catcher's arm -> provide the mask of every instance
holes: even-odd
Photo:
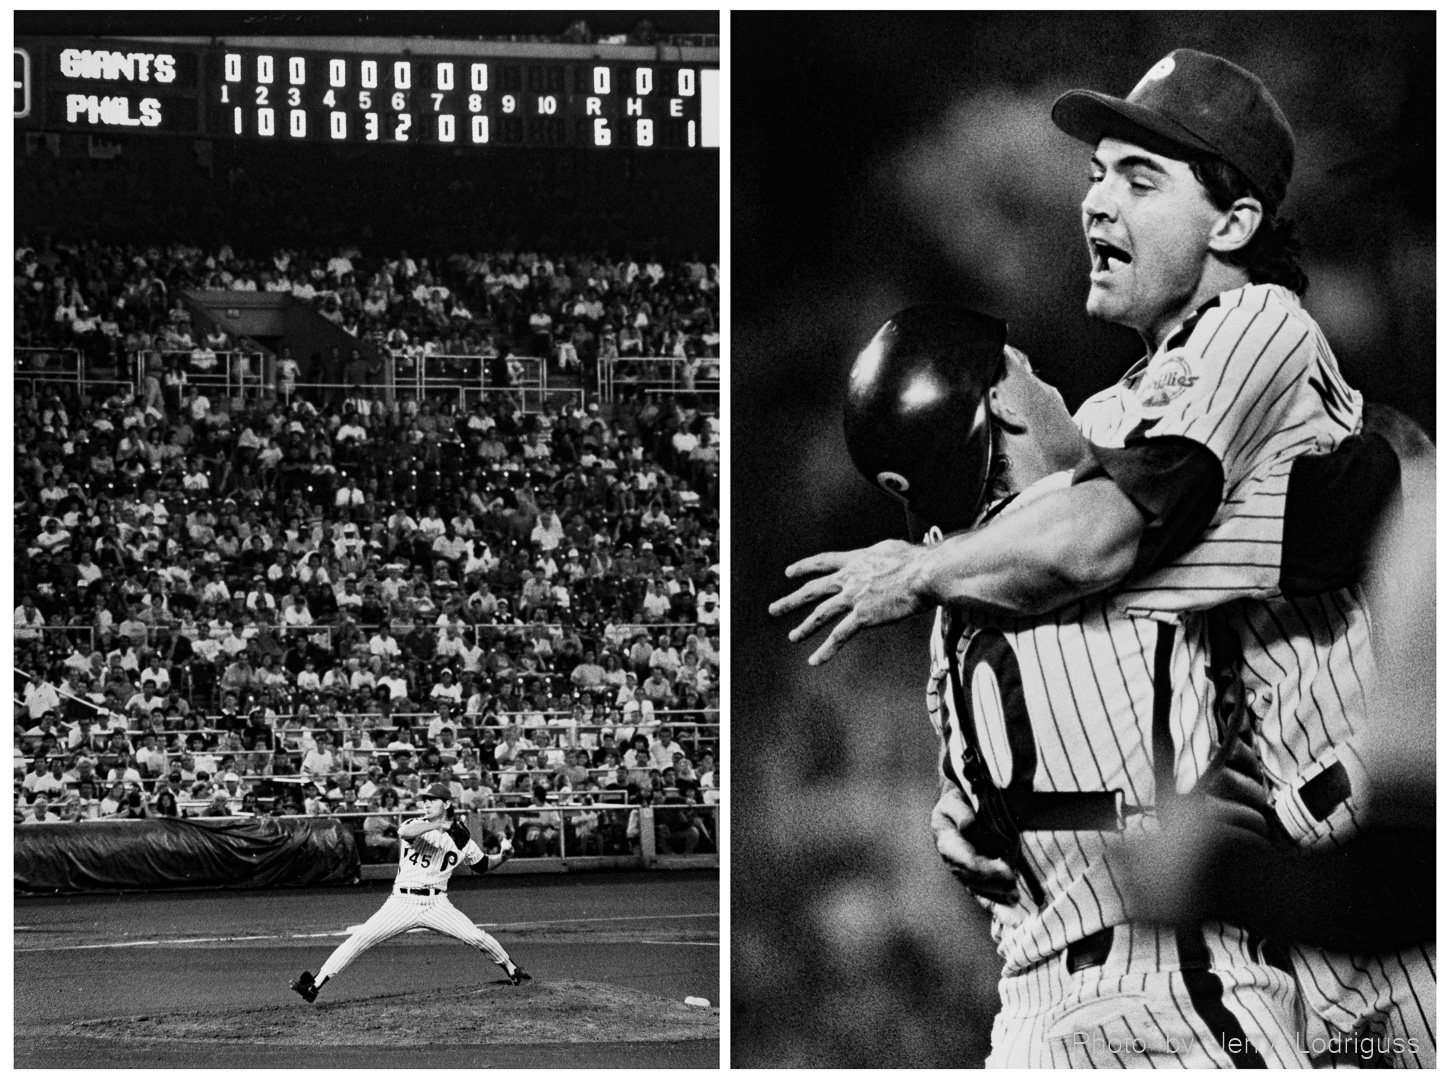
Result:
[[[1111,480],[1098,478],[1049,494],[987,528],[956,534],[929,548],[889,539],[864,550],[821,553],[789,565],[784,572],[789,579],[811,577],[791,594],[770,604],[770,615],[781,616],[815,603],[815,609],[788,634],[791,641],[801,642],[833,620],[844,615],[808,661],[813,665],[826,663],[860,630],[904,620],[934,605],[969,604],[1012,613],[1041,613],[1115,585],[1131,570],[1146,523],[1143,513]]]
[[[979,897],[996,903],[1014,904],[1019,901],[1016,874],[1003,859],[989,859],[982,856],[967,837],[967,832],[976,820],[976,815],[963,791],[948,778],[942,776],[940,796],[932,812],[931,823],[939,855],[947,867],[957,879]]]

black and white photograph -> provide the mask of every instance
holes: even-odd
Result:
[[[191,12],[17,11],[14,54],[13,527],[14,810],[13,1063],[18,1068],[719,1068],[721,1057],[725,578],[721,127],[726,123],[719,10]]]
[[[1436,26],[1435,12],[734,12],[730,26],[731,654],[730,1062],[734,1067],[1429,1068],[1436,1066],[1435,834]]]

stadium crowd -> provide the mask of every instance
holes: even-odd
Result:
[[[35,247],[22,242],[15,255],[16,344],[25,348],[75,348],[92,366],[127,369],[128,358],[151,351],[190,356],[170,377],[183,381],[186,369],[208,371],[232,344],[220,327],[197,328],[179,293],[188,289],[285,293],[314,305],[321,315],[376,350],[393,351],[407,368],[432,355],[484,357],[537,356],[595,383],[598,361],[612,358],[637,367],[645,357],[684,360],[686,383],[701,371],[718,378],[718,267],[693,257],[667,269],[659,260],[510,251],[413,258],[405,251],[369,260],[350,244],[326,250],[281,249],[259,257],[242,257],[226,243],[209,252],[187,244],[141,247],[67,243],[44,237]],[[365,383],[377,373],[343,356],[297,357],[295,377],[304,383]]]
[[[87,397],[72,386],[22,384],[16,404],[16,821],[202,813],[367,813],[359,834],[375,859],[396,851],[394,808],[407,809],[420,787],[441,778],[468,809],[498,810],[491,832],[520,836],[523,853],[556,853],[565,830],[570,850],[625,851],[638,846],[639,813],[605,808],[611,799],[670,804],[654,816],[661,850],[709,850],[717,834],[702,804],[716,801],[719,649],[718,424],[686,394],[523,413],[516,395],[501,390],[469,407],[400,395],[390,402],[365,370],[277,368],[282,394],[215,403],[185,374],[230,343],[193,335],[178,290],[197,287],[288,289],[347,330],[412,354],[527,350],[585,367],[602,355],[717,355],[717,270],[694,259],[678,267],[513,253],[369,262],[351,248],[249,259],[182,246],[140,249],[42,243],[17,251],[18,343],[78,348],[97,365],[140,351],[186,352],[189,364],[147,373],[140,392]],[[586,807],[560,821],[559,799]]]

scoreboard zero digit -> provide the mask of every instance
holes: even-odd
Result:
[[[717,69],[698,64],[490,59],[467,56],[333,54],[301,50],[223,49],[210,55],[206,77],[208,133],[220,137],[359,143],[421,143],[462,146],[541,145],[647,148],[717,148]]]

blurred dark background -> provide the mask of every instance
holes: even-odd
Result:
[[[732,652],[732,1063],[737,1066],[980,1066],[987,1051],[999,966],[984,914],[938,864],[928,826],[937,757],[923,702],[928,619],[858,639],[831,665],[814,670],[765,607],[787,590],[782,568],[812,551],[857,547],[905,533],[902,514],[853,472],[838,419],[843,378],[853,356],[888,314],[907,303],[954,299],[997,313],[1072,407],[1120,375],[1143,351],[1133,332],[1088,321],[1083,312],[1088,264],[1078,222],[1089,151],[1051,126],[1048,109],[1058,93],[1078,85],[1124,96],[1158,59],[1182,45],[1224,55],[1263,77],[1297,133],[1297,165],[1285,214],[1297,221],[1311,283],[1304,302],[1323,327],[1348,378],[1370,399],[1396,405],[1435,433],[1435,16],[1431,13],[1277,13],[921,15],[732,13]]]

